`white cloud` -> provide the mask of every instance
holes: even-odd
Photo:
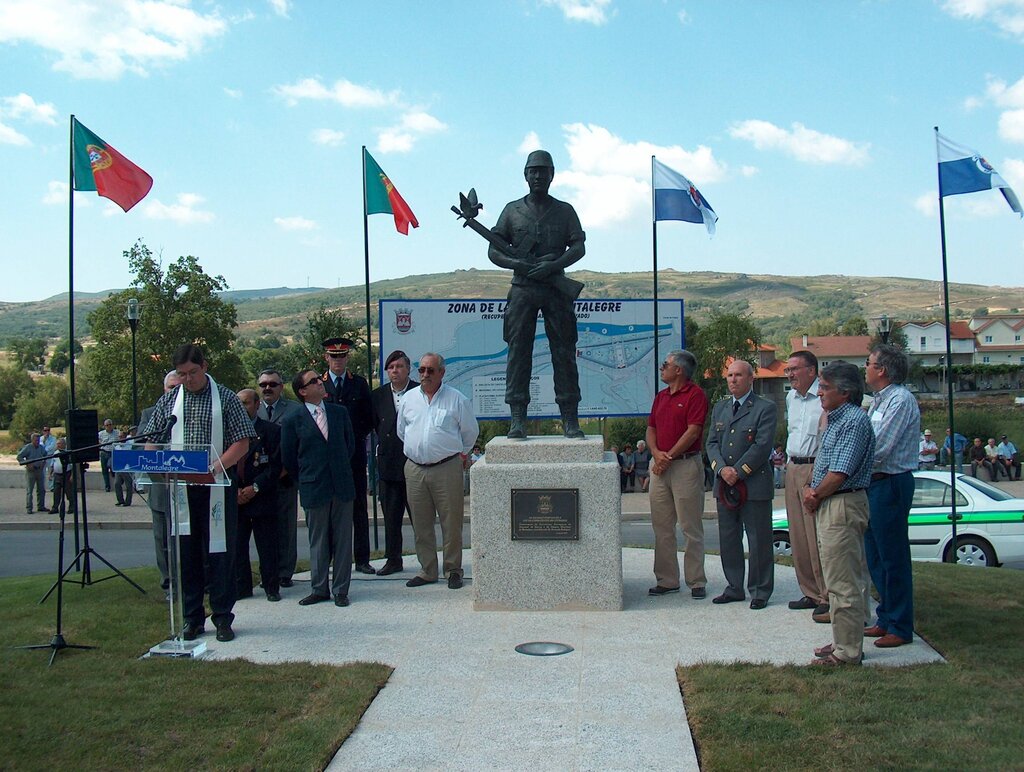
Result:
[[[1024,109],[1004,111],[999,118],[998,129],[1000,137],[1008,141],[1022,143],[1024,143]]]
[[[529,131],[524,137],[517,149],[518,154],[527,154],[543,146],[538,134],[534,131]]]
[[[214,213],[196,208],[205,201],[204,197],[191,193],[182,193],[177,196],[176,203],[172,204],[165,204],[157,199],[150,201],[144,205],[144,214],[151,219],[169,220],[182,224],[204,223],[211,222],[214,218]]]
[[[690,17],[688,13],[685,9],[680,9],[677,14],[677,18],[682,25],[686,25],[690,23]]]
[[[313,142],[320,145],[331,146],[337,146],[342,144],[346,136],[344,132],[327,128],[320,128],[312,131],[310,137]]]
[[[274,223],[283,230],[290,231],[312,231],[319,227],[315,221],[299,216],[290,216],[288,217],[274,217]]]
[[[729,130],[730,136],[752,142],[757,149],[779,149],[798,160],[809,163],[855,165],[863,164],[868,158],[869,143],[859,143],[810,129],[797,122],[793,123],[790,131],[763,120],[745,120],[732,125]]]
[[[103,2],[73,2],[69,0],[8,0],[0,4],[0,43],[33,44],[51,52],[55,58],[53,69],[66,72],[77,78],[116,79],[128,71],[143,75],[151,68],[185,60],[202,49],[209,40],[224,34],[228,25],[217,13],[205,14],[192,10],[190,0],[107,0]]]
[[[1018,195],[1019,199],[1024,193],[1024,160],[1011,158],[1006,158],[998,170],[1004,179]]]
[[[447,125],[424,111],[415,110],[407,112],[403,115],[398,125],[382,129],[378,135],[377,149],[384,153],[391,152],[405,153],[410,151],[421,136],[447,130]]]
[[[223,92],[229,97],[233,99],[241,99],[244,93],[240,90],[227,87],[223,87]]]
[[[1019,37],[1024,41],[1024,0],[946,0],[942,8],[953,17],[982,21],[991,21],[1001,30],[1013,36]]]
[[[1008,86],[1004,80],[993,78],[989,78],[986,88],[986,95],[998,106],[1008,108],[1024,108],[1024,76],[1015,83]]]
[[[49,205],[53,205],[68,204],[68,199],[69,185],[67,182],[53,181],[48,182],[48,192],[42,199],[42,203]]]
[[[28,146],[32,144],[28,137],[0,121],[0,144],[6,144],[20,146]]]
[[[750,177],[754,176],[760,172],[759,168],[754,166],[749,165],[741,166],[740,173],[743,177]]]
[[[913,203],[913,208],[926,217],[933,218],[938,216],[938,194],[936,190],[932,190],[918,196]]]
[[[690,152],[679,146],[660,146],[645,141],[629,142],[613,134],[603,127],[590,124],[575,123],[563,126],[569,161],[568,168],[561,168],[556,157],[556,174],[553,186],[557,189],[567,189],[585,227],[596,228],[627,220],[650,205],[651,155],[685,174],[699,184],[715,182],[725,177],[725,168],[715,159],[711,149],[703,145]]]
[[[22,92],[15,96],[3,97],[0,107],[0,114],[17,119],[22,119],[33,122],[45,123],[49,125],[56,125],[57,110],[52,103],[38,103],[29,95]]]
[[[288,18],[291,5],[291,0],[268,0],[274,13],[281,17]]]
[[[332,101],[349,108],[383,107],[397,103],[398,91],[386,92],[359,85],[345,79],[339,79],[329,87],[325,85],[317,78],[305,78],[291,85],[274,86],[271,90],[274,94],[284,99],[289,106],[294,106],[301,100]]]
[[[542,0],[545,5],[557,7],[563,14],[565,18],[571,21],[578,21],[598,25],[604,24],[607,20],[607,15],[606,11],[610,9],[611,0]]]

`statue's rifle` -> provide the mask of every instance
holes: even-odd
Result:
[[[501,237],[477,221],[476,217],[482,208],[474,188],[466,195],[460,193],[460,207],[452,206],[451,211],[455,213],[459,219],[464,219],[463,227],[469,227],[505,255],[516,260],[531,262],[530,252],[536,244],[536,239],[531,232],[527,234],[517,248],[514,248]],[[583,288],[584,284],[568,277],[561,272],[551,274],[543,280],[574,301],[577,299]]]

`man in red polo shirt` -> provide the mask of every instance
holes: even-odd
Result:
[[[675,526],[678,521],[686,540],[684,552],[684,577],[694,599],[706,598],[706,577],[704,567],[704,540],[702,519],[704,498],[704,469],[701,455],[703,430],[708,410],[708,400],[702,389],[691,381],[698,363],[690,351],[676,350],[669,353],[661,365],[661,379],[668,387],[656,394],[648,423],[646,442],[652,454],[649,493],[652,525],[655,536],[654,571],[658,584],[649,590],[650,595],[659,596],[680,591],[680,580]]]

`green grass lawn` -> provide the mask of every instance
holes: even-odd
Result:
[[[678,678],[702,768],[709,770],[790,769],[1024,769],[1024,610],[1022,604],[1024,573],[1019,571],[914,563],[916,630],[949,662],[901,668],[862,667],[838,670],[747,665],[713,665],[678,668]],[[822,644],[829,639],[828,627],[822,626]]]
[[[391,673],[390,667],[371,663],[337,667],[306,664],[258,665],[242,661],[139,660],[149,647],[167,636],[166,606],[159,590],[143,596],[118,578],[87,588],[65,584],[64,636],[68,643],[99,646],[92,651],[62,650],[49,668],[50,651],[14,650],[13,646],[49,642],[55,630],[55,594],[41,607],[37,602],[52,583],[52,577],[0,579],[0,726],[0,769],[290,769],[322,769],[355,727],[362,714]],[[125,572],[145,588],[159,587],[155,568]]]

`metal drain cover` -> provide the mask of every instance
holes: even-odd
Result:
[[[529,642],[520,644],[515,647],[515,651],[522,654],[533,656],[553,656],[570,653],[574,651],[573,647],[562,643],[538,641],[536,642]]]

